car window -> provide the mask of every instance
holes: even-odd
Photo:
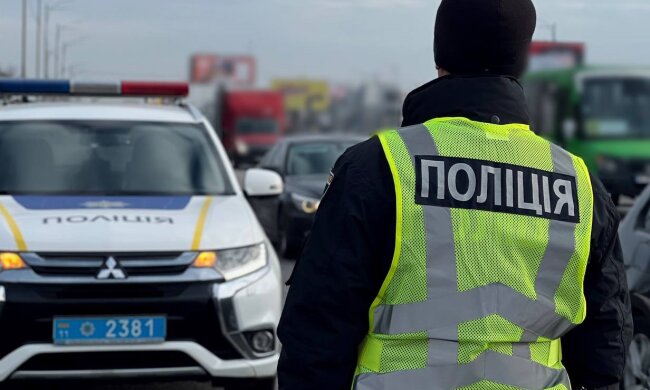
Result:
[[[3,157],[4,166],[0,173],[0,191],[6,193],[48,194],[151,195],[180,195],[225,194],[232,193],[232,189],[216,149],[207,136],[207,130],[201,126],[192,124],[96,121],[92,122],[76,121],[18,121],[14,122],[0,122],[0,153]]]
[[[286,149],[287,147],[285,143],[279,145],[277,149],[277,153],[275,153],[272,157],[270,162],[271,166],[272,166],[280,170],[282,170],[282,166],[283,167],[286,154]]]
[[[274,158],[278,153],[280,148],[280,147],[279,143],[267,152],[260,161],[260,164],[259,162],[260,167],[267,168],[272,166],[272,162]]]
[[[269,169],[282,173],[283,171],[282,169],[284,157],[284,152],[285,148],[284,143],[277,143],[263,158],[259,164],[260,168]]]
[[[344,142],[340,143],[328,142],[315,142],[313,143],[298,143],[290,147],[288,151],[286,166],[286,171],[288,176],[301,175],[325,175],[329,173],[337,159],[346,149],[354,144],[354,142]]]
[[[584,84],[584,96],[582,110],[584,118],[586,136],[596,138],[602,137],[633,138],[650,136],[650,119],[648,115],[647,108],[650,101],[650,81],[643,78],[634,78],[613,77],[607,78],[587,79]]]
[[[263,119],[245,118],[237,121],[236,128],[236,133],[241,135],[254,134],[274,134],[279,132],[279,125],[275,119]]]

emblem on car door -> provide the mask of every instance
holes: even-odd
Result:
[[[115,259],[115,258],[111,256],[105,262],[102,267],[97,274],[96,278],[101,280],[112,279],[126,279],[126,275],[120,265]]]

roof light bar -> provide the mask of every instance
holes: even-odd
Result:
[[[0,95],[58,95],[81,96],[117,96],[150,97],[186,97],[189,93],[189,87],[188,83],[172,82],[154,82],[134,81],[112,82],[95,82],[60,80],[9,79],[0,79]]]
[[[19,79],[0,79],[0,94],[22,94],[26,95],[33,94],[65,94],[69,93],[70,87],[69,81],[63,80],[49,80],[45,81],[41,80]]]
[[[149,82],[127,81],[123,81],[121,84],[121,89],[122,95],[141,96],[187,96],[189,93],[189,86],[187,83],[169,82]]]

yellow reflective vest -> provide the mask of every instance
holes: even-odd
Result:
[[[570,389],[570,381],[561,361],[560,338],[585,319],[586,311],[583,282],[589,254],[593,207],[593,194],[589,174],[583,161],[534,134],[526,124],[494,125],[461,118],[439,118],[417,126],[378,134],[392,172],[395,186],[397,215],[395,252],[390,271],[369,312],[370,330],[361,347],[353,388],[359,390],[451,390]]]

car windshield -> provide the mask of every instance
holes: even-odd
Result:
[[[204,128],[194,124],[133,122],[86,121],[17,121],[13,122],[0,122],[0,153],[4,166],[0,173],[0,192],[12,194],[137,195],[187,195],[230,194],[232,189],[224,168]]]
[[[306,143],[298,143],[291,146],[288,151],[286,172],[288,176],[309,175],[327,175],[340,155],[348,148],[354,145],[357,142],[350,141],[346,142],[328,142]]]
[[[277,133],[279,129],[278,125],[276,121],[272,119],[257,119],[247,118],[245,119],[241,119],[237,121],[237,133],[242,135],[253,134],[272,134]]]
[[[602,78],[586,79],[584,86],[584,94],[583,117],[586,137],[595,138],[613,137],[617,138],[650,137],[650,79],[633,77],[625,78]]]

